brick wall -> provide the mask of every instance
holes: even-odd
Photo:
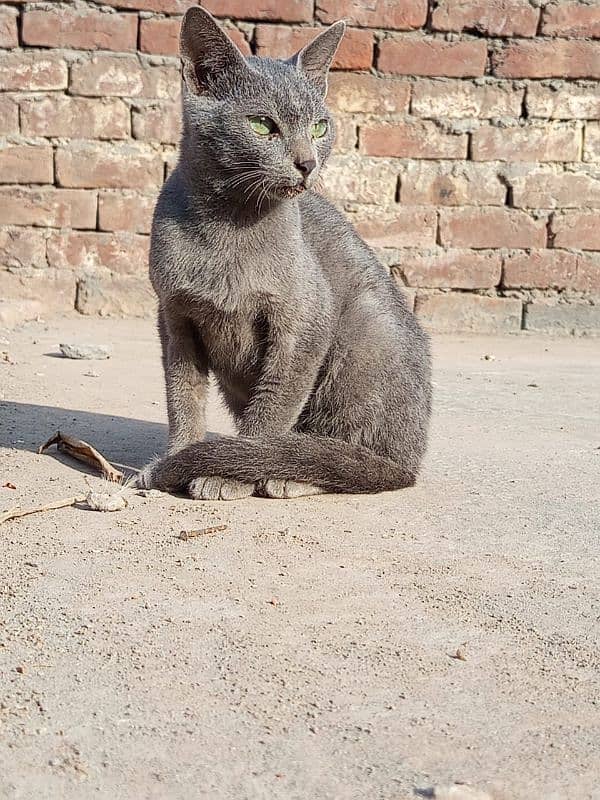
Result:
[[[494,0],[209,0],[204,0],[243,51],[286,56],[309,40],[313,28],[346,16],[351,26],[335,60],[329,99],[341,125],[337,150],[326,176],[327,188],[407,290],[426,324],[438,330],[516,331],[521,330],[584,331],[600,327],[600,8],[598,0]],[[14,299],[30,314],[41,308],[90,314],[145,314],[153,308],[153,298],[145,277],[149,227],[154,198],[175,157],[179,126],[179,78],[176,54],[180,16],[191,3],[186,0],[110,0],[64,3],[0,1],[0,299]]]

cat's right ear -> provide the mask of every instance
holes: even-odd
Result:
[[[241,79],[248,74],[250,70],[242,54],[221,29],[210,13],[200,7],[192,7],[185,14],[182,23],[180,35],[180,54],[183,65],[183,77],[189,90],[196,94],[209,94],[217,96],[220,88]]]

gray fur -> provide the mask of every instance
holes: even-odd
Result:
[[[344,28],[338,22],[288,62],[242,56],[206,11],[192,7],[183,20],[181,46],[184,73],[183,128],[180,161],[161,192],[154,217],[149,274],[159,299],[159,327],[166,380],[169,423],[169,454],[140,473],[140,485],[168,490],[186,490],[196,497],[225,499],[257,492],[282,498],[312,491],[373,492],[413,485],[425,451],[430,410],[430,361],[428,340],[392,279],[344,217],[312,188],[330,153],[335,126],[324,104],[327,72]],[[208,372],[215,374],[222,394],[237,423],[239,436],[204,441]],[[259,114],[270,116],[279,125],[280,136],[260,137],[252,130],[246,117]],[[330,123],[324,138],[312,140],[309,126],[323,118]],[[304,178],[295,164],[313,159],[318,166]]]

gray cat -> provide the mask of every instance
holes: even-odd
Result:
[[[288,61],[243,56],[207,12],[196,6],[185,14],[181,34],[184,89],[180,162],[165,184],[155,209],[149,273],[159,300],[159,326],[166,383],[169,426],[169,453],[140,472],[139,486],[186,492],[195,499],[234,499],[256,494],[283,499],[318,492],[374,492],[412,486],[426,448],[431,396],[429,341],[391,278],[345,218],[313,189],[334,142],[335,125],[324,103],[328,71],[344,31],[344,22],[335,23]],[[240,435],[205,441],[205,411],[209,372],[214,374]]]

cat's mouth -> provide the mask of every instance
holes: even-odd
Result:
[[[302,193],[307,188],[303,182],[302,182],[292,186],[283,186],[277,187],[276,191],[278,196],[285,198],[291,198],[296,196]]]

